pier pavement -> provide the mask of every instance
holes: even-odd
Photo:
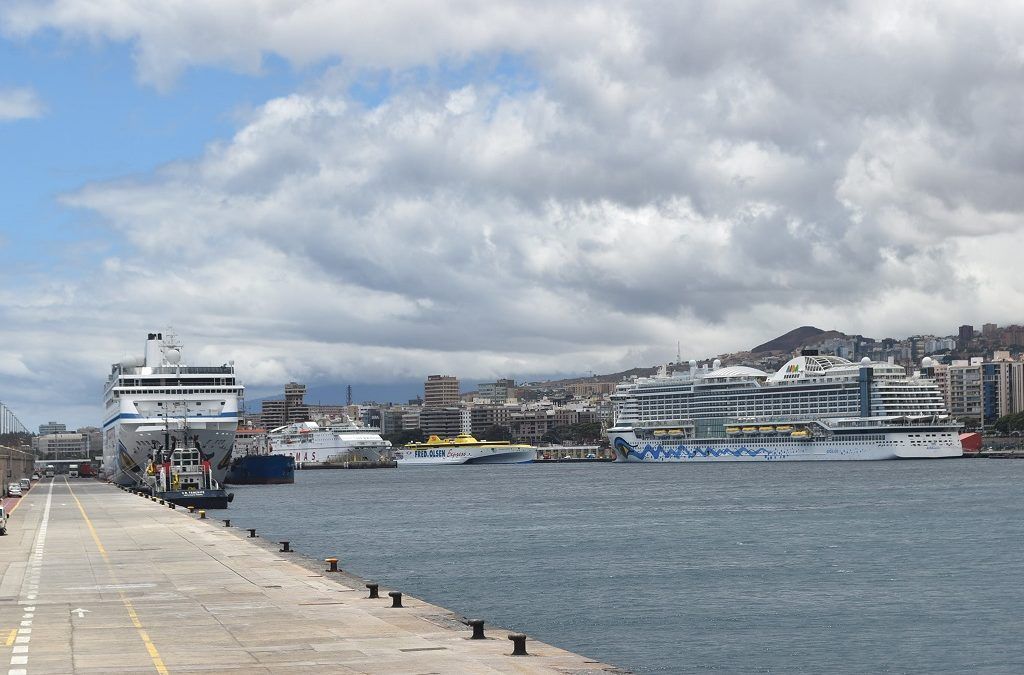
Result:
[[[0,539],[0,675],[32,675],[46,673],[299,673],[577,673],[620,672],[611,667],[536,641],[527,641],[528,656],[513,656],[507,631],[487,627],[487,640],[468,640],[471,632],[451,611],[405,595],[402,608],[393,608],[384,588],[379,599],[370,599],[360,580],[341,574],[330,574],[248,536],[248,531],[224,527],[221,520],[201,520],[180,508],[173,510],[101,482],[59,478],[42,480],[15,506],[7,536]]]

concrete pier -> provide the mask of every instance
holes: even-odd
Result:
[[[384,588],[371,600],[364,581],[341,573],[333,574],[280,550],[278,543],[248,538],[248,531],[227,527],[218,519],[204,519],[95,481],[58,478],[39,482],[14,508],[7,537],[0,538],[0,675],[56,673],[274,673],[576,673],[617,672],[614,668],[530,639],[525,646],[529,656],[513,656],[508,631],[486,626],[486,639],[470,639],[474,631],[448,610],[405,595],[396,609]]]

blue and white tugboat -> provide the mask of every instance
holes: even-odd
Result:
[[[168,456],[157,456],[148,466],[146,472],[146,481],[154,496],[161,498],[174,504],[187,507],[192,506],[203,509],[226,509],[234,495],[227,493],[213,477],[213,469],[210,461],[196,446],[185,446],[174,449]]]

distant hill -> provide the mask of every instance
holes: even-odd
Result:
[[[753,348],[750,353],[782,352],[788,353],[810,344],[838,337],[848,337],[843,333],[836,331],[827,331],[811,326],[803,326],[792,330],[774,339]]]

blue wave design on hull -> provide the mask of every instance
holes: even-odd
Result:
[[[641,460],[648,458],[656,460],[661,459],[673,459],[718,458],[728,456],[735,458],[745,457],[762,457],[766,459],[771,459],[773,455],[767,448],[755,448],[741,447],[736,449],[708,447],[703,448],[697,447],[690,449],[684,446],[679,446],[674,449],[667,449],[662,445],[654,446],[648,444],[639,449],[635,446],[631,445],[622,438],[617,436],[614,443],[615,449],[622,454],[625,460],[631,456]],[[776,456],[780,454],[776,452]]]

